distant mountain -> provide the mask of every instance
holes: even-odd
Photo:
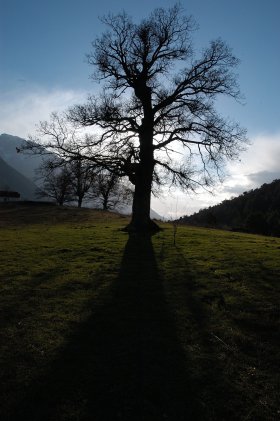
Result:
[[[19,148],[26,144],[26,140],[19,137],[6,134],[0,134],[0,157],[8,164],[26,177],[33,181],[36,176],[35,171],[40,165],[42,161],[42,157],[38,156],[32,156],[17,152],[17,148]]]
[[[24,200],[34,200],[35,198],[36,185],[33,182],[8,164],[0,157],[0,190],[7,190],[16,191],[20,194],[20,198]]]
[[[260,188],[246,192],[239,196],[230,200],[225,200],[220,204],[201,210],[193,215],[180,218],[180,223],[185,223],[193,225],[220,228],[233,230],[267,235],[280,236],[280,180],[275,180],[269,184],[263,184]]]

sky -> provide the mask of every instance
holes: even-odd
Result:
[[[85,102],[87,95],[101,89],[90,78],[93,69],[86,63],[86,54],[91,51],[91,42],[106,29],[99,18],[111,12],[116,13],[125,10],[136,22],[147,16],[155,7],[171,7],[176,2],[168,0],[104,0],[100,1],[92,0],[0,0],[0,133],[7,133],[25,138],[30,134],[34,134],[36,126],[40,120],[47,120],[52,111],[63,111],[73,104]],[[226,99],[218,100],[217,107],[222,115],[238,122],[243,127],[247,128],[250,145],[245,153],[241,153],[239,161],[228,163],[223,183],[216,186],[212,195],[202,190],[196,194],[184,193],[177,190],[163,192],[162,198],[153,199],[152,206],[160,215],[170,218],[188,214],[244,192],[280,177],[280,79],[279,75],[280,63],[280,0],[191,0],[181,2],[186,15],[192,15],[199,26],[193,37],[195,51],[199,52],[214,39],[221,38],[232,48],[233,52],[240,60],[238,68],[238,80],[244,99],[241,103]]]

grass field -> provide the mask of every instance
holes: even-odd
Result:
[[[88,420],[100,421],[127,420],[151,421],[164,420],[178,421],[193,420],[280,420],[279,376],[280,344],[279,330],[280,266],[280,238],[274,238],[179,226],[174,246],[172,225],[162,224],[163,230],[152,237],[128,235],[120,230],[127,222],[124,217],[92,210],[39,206],[3,204],[0,208],[0,298],[1,328],[0,351],[1,400],[0,419],[37,421]]]

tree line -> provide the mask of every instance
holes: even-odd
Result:
[[[193,215],[180,218],[180,223],[184,223],[201,226],[227,229],[244,232],[276,236],[280,236],[280,180],[275,180],[271,183],[267,184],[263,184],[260,188],[244,192],[243,194],[230,200],[225,200],[220,204],[201,210]]]
[[[132,197],[132,191],[128,184],[115,175],[103,169],[97,167],[90,162],[80,158],[68,161],[60,160],[56,157],[43,160],[40,167],[36,170],[37,176],[37,180],[40,185],[36,192],[37,198],[49,198],[53,200],[60,206],[70,202],[76,202],[79,208],[86,202],[91,201],[96,207],[100,207],[104,210],[110,210],[115,209],[117,205],[122,204],[130,205]]]

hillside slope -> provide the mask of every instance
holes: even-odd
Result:
[[[222,203],[202,210],[190,216],[181,217],[180,222],[195,225],[221,228],[275,236],[280,236],[280,180],[274,180],[272,183],[263,185],[259,188],[248,192],[244,192],[241,196],[228,200],[223,201]]]
[[[72,206],[58,206],[51,202],[19,202],[0,203],[0,228],[15,226],[19,227],[23,226],[43,224],[49,224],[53,225],[61,223],[79,224],[90,224],[101,220],[104,222],[118,220],[122,221],[124,225],[129,222],[126,217],[117,213],[95,209],[85,208],[80,208]]]
[[[0,157],[8,164],[26,177],[33,181],[35,177],[35,171],[40,165],[42,161],[42,157],[38,156],[32,156],[17,152],[17,148],[22,147],[27,142],[22,138],[18,137],[7,134],[0,134]]]
[[[20,193],[20,198],[26,200],[34,200],[35,198],[36,185],[30,180],[9,165],[0,157],[0,190],[7,190],[16,191]]]

